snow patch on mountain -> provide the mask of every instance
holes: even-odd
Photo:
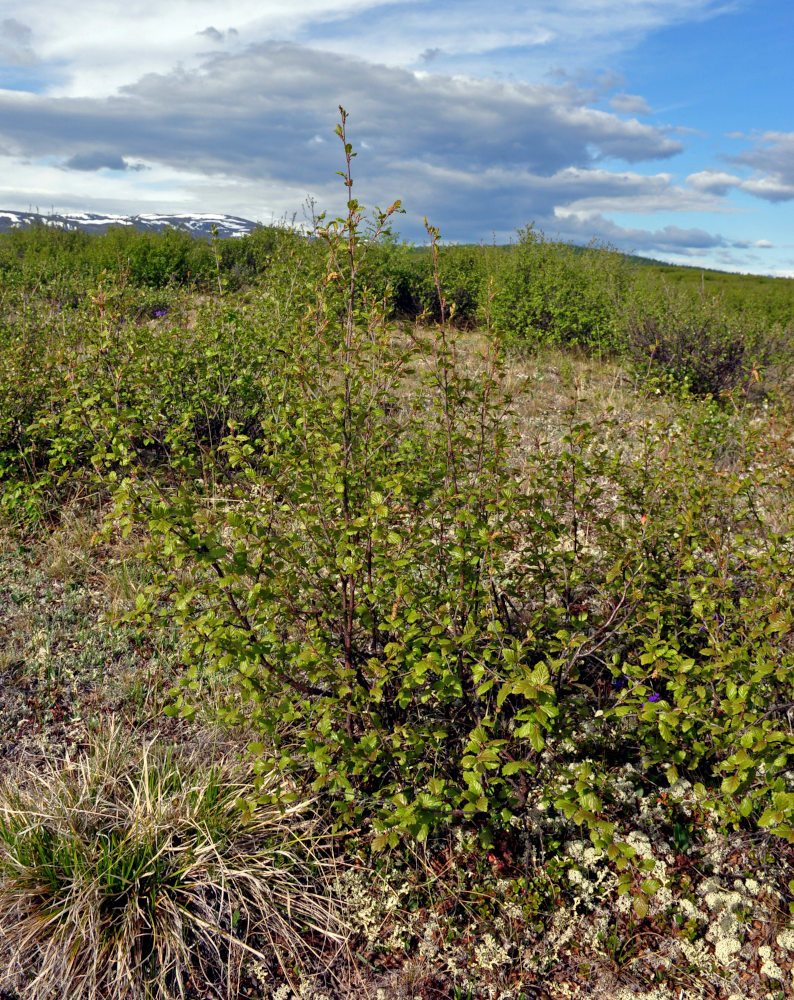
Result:
[[[36,212],[25,212],[0,210],[0,232],[18,228],[27,228],[37,225],[55,226],[70,230],[83,230],[93,232],[104,232],[115,226],[130,226],[143,231],[161,231],[167,228],[183,229],[196,236],[210,237],[214,226],[219,237],[240,237],[254,230],[258,224],[250,220],[221,214],[203,213],[152,214],[146,213],[132,216],[83,212],[57,213],[46,215]]]

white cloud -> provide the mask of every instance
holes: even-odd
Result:
[[[638,95],[634,95],[625,93],[619,93],[610,98],[610,106],[616,111],[620,113],[631,114],[650,114],[651,110],[644,98]]]
[[[724,195],[733,188],[740,186],[741,178],[729,173],[711,168],[688,175],[686,183],[697,190],[705,192],[710,192],[716,195]]]
[[[794,133],[766,132],[752,138],[753,144],[749,150],[726,158],[732,164],[754,168],[755,172],[751,176],[746,177],[711,168],[692,174],[686,179],[689,185],[701,191],[708,191],[721,196],[734,188],[770,202],[780,202],[794,199]],[[733,133],[732,138],[743,139],[748,137]]]
[[[773,248],[774,244],[768,240],[762,239],[754,241],[747,239],[733,241],[731,245],[736,248],[747,249],[747,248],[760,249],[768,249]]]
[[[747,165],[777,177],[784,183],[794,184],[794,132],[767,131],[751,137],[754,143],[753,148],[730,158],[732,162]]]
[[[658,28],[722,14],[727,5],[716,0],[629,0],[622,4],[617,17],[613,0],[501,0],[498,4],[484,4],[479,0],[437,0],[408,6],[387,5],[368,16],[331,19],[323,26],[309,23],[296,38],[324,49],[351,56],[364,51],[388,65],[416,66],[431,52],[446,72],[458,71],[482,74],[511,73],[522,78],[539,80],[555,66],[602,68],[615,55]]]
[[[99,99],[38,97],[0,92],[0,138],[30,155],[109,155],[148,159],[211,173],[233,171],[243,176],[302,180],[308,184],[325,177],[333,161],[327,156],[295,157],[284,152],[331,131],[337,102],[354,109],[354,135],[370,145],[376,171],[398,160],[419,160],[477,173],[493,163],[547,176],[572,165],[583,168],[604,157],[636,162],[669,157],[682,148],[661,129],[587,107],[584,94],[573,86],[531,85],[417,74],[289,45],[261,45],[237,54],[221,54],[207,59],[199,70],[147,75],[117,96]]]
[[[658,255],[701,256],[714,249],[729,246],[729,241],[723,236],[697,227],[685,228],[670,224],[653,230],[636,227],[622,226],[604,216],[588,216],[582,220],[574,215],[565,217],[562,233],[565,237],[581,244],[590,239],[594,231],[598,233],[599,238],[626,251],[634,251],[651,256]]]
[[[39,0],[25,8],[26,25],[30,26],[41,58],[59,66],[60,80],[48,92],[64,96],[103,96],[149,72],[167,73],[178,61],[188,69],[197,66],[204,48],[220,43],[259,44],[268,41],[288,41],[352,57],[364,53],[375,61],[393,66],[431,65],[445,72],[484,73],[506,72],[537,81],[554,66],[603,67],[610,57],[657,28],[720,14],[726,5],[715,0],[624,0],[617,18],[612,0],[506,0],[485,6],[478,0],[302,0],[226,0],[221,24],[216,0],[129,0],[79,0],[67,6],[60,0]],[[18,0],[0,0],[0,17],[17,11]]]
[[[767,201],[774,202],[791,201],[794,197],[794,183],[785,182],[779,175],[751,177],[737,185],[740,189]]]
[[[356,191],[367,205],[402,198],[410,212],[404,221],[410,237],[421,235],[420,217],[430,214],[448,239],[487,237],[494,229],[506,235],[518,224],[532,220],[578,233],[583,220],[593,219],[587,238],[593,235],[603,211],[654,211],[715,208],[717,202],[709,193],[686,192],[672,184],[671,175],[608,170],[605,161],[641,162],[668,158],[682,148],[663,129],[586,106],[588,94],[571,83],[532,85],[410,72],[290,45],[269,44],[206,57],[199,69],[147,75],[115,96],[94,99],[39,96],[0,91],[0,144],[28,161],[48,159],[58,172],[40,173],[56,190],[36,190],[36,200],[64,203],[66,190],[85,196],[86,186],[63,180],[91,170],[123,172],[152,211],[163,210],[160,177],[173,177],[181,207],[200,197],[206,201],[194,207],[257,217],[285,213],[287,192],[295,209],[309,192],[324,206],[337,210],[343,191],[333,180],[342,153],[333,133],[338,101],[351,108],[350,133],[355,145],[367,153],[357,162]],[[28,178],[22,191],[23,207],[33,199]],[[89,196],[105,198],[104,186]]]
[[[219,30],[213,26],[209,26],[201,31],[197,32],[199,36],[208,38],[210,41],[221,44],[228,38],[230,40],[235,40],[239,37],[239,33],[236,29],[232,28],[223,31]]]
[[[38,57],[32,47],[33,32],[29,26],[12,17],[0,20],[0,62],[16,66],[28,66],[35,65],[38,61]]]

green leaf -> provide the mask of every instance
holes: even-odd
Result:
[[[529,721],[515,731],[516,738],[524,738],[528,737],[533,749],[539,752],[544,748],[545,744],[544,738],[538,725],[534,721]]]
[[[761,827],[772,827],[783,822],[783,811],[771,807],[764,810],[758,820],[758,825]]]
[[[741,783],[741,778],[737,775],[733,775],[723,779],[721,786],[723,792],[729,794],[733,794],[738,788]]]
[[[553,802],[555,807],[563,812],[567,819],[570,819],[578,809],[578,807],[576,803],[568,799],[559,798]]]

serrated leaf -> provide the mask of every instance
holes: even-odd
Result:
[[[545,745],[545,741],[538,725],[534,721],[529,721],[517,729],[515,735],[518,738],[524,738],[528,737],[531,745],[539,753]]]
[[[554,801],[554,806],[563,812],[566,818],[570,819],[577,810],[577,804],[567,799],[561,799],[561,798]]]
[[[758,825],[762,827],[773,827],[782,822],[783,818],[783,811],[770,807],[765,809],[758,820]]]
[[[372,842],[372,849],[377,852],[384,850],[388,845],[390,836],[389,832],[384,832],[375,837]]]
[[[497,695],[497,708],[501,709],[502,706],[506,698],[513,693],[513,686],[512,682],[505,682],[501,687]]]

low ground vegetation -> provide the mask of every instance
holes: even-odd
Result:
[[[355,991],[397,997],[783,997],[794,981],[794,720],[792,598],[794,582],[794,446],[790,317],[657,284],[608,247],[563,248],[528,227],[512,248],[443,248],[431,226],[426,251],[401,246],[390,231],[399,203],[369,220],[352,196],[345,218],[318,221],[312,239],[278,227],[242,240],[189,245],[180,235],[13,234],[0,249],[5,275],[0,383],[1,614],[5,782],[0,798],[0,945],[13,957],[1,986],[14,995],[341,997]],[[349,194],[351,154],[342,124]]]

